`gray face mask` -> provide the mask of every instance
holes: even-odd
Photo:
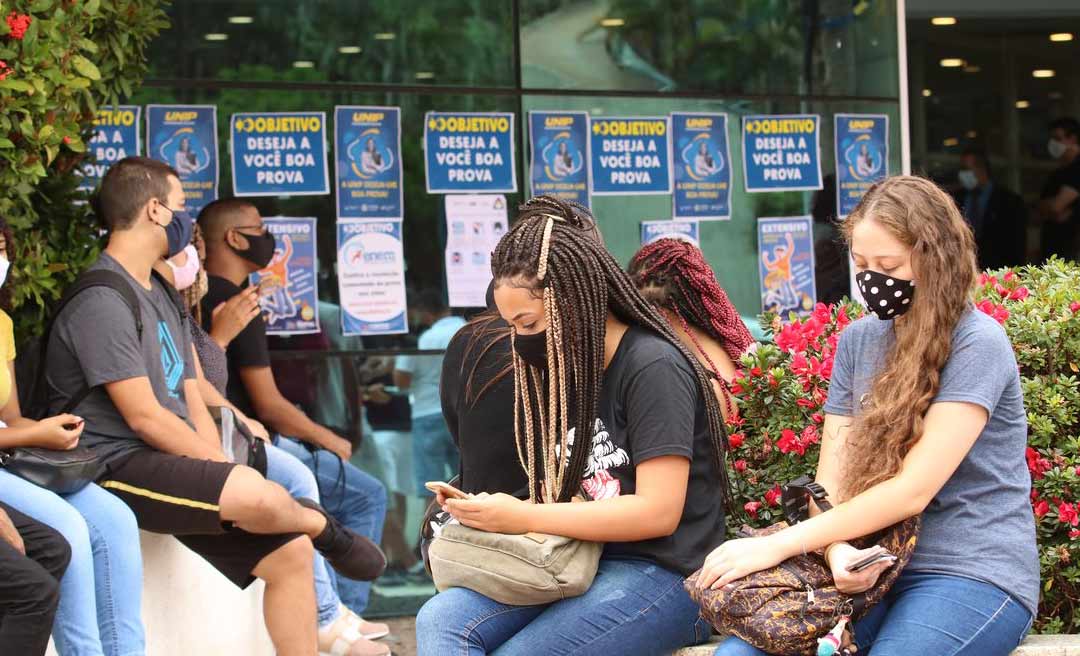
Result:
[[[1048,143],[1047,148],[1048,152],[1053,159],[1060,159],[1067,151],[1067,145],[1057,139],[1051,138]]]
[[[978,185],[977,175],[971,169],[963,169],[958,172],[958,179],[963,188],[969,191],[974,190]]]

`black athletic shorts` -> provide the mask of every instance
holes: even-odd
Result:
[[[99,484],[120,498],[133,510],[140,528],[155,533],[174,535],[185,545],[200,555],[237,586],[244,589],[254,581],[252,570],[268,555],[300,535],[296,534],[263,535],[248,533],[220,519],[219,501],[226,481],[235,464],[196,459],[168,454],[149,448],[144,448],[123,456],[108,464]]]

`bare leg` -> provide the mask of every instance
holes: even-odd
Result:
[[[219,501],[221,518],[230,521],[240,528],[251,533],[262,534],[303,533],[312,538],[317,537],[326,526],[326,518],[319,513],[298,504],[281,485],[266,480],[254,470],[247,467],[238,466],[233,469],[226,482]]]
[[[313,546],[308,538],[298,537],[267,556],[256,567],[251,573],[265,582],[264,615],[266,625],[278,656],[317,656],[316,604],[313,577]]]

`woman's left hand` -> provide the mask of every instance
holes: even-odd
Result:
[[[529,531],[527,515],[531,504],[503,493],[493,494],[480,493],[469,499],[448,499],[443,509],[454,517],[463,525],[485,531],[512,534],[521,534]]]
[[[713,551],[706,559],[698,580],[699,588],[719,589],[751,574],[777,565],[786,558],[783,548],[772,536],[737,539],[727,541]]]

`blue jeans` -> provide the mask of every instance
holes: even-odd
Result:
[[[1031,612],[1002,590],[991,584],[956,576],[915,572],[904,572],[884,600],[855,624],[855,634],[860,656],[907,656],[913,654],[933,654],[937,656],[1007,656],[1020,644],[1034,621]],[[734,637],[729,637],[715,652],[717,656],[760,656],[766,653]]]
[[[60,601],[54,623],[53,634],[58,652],[64,656],[142,656],[146,650],[141,615],[142,565],[138,528],[133,513],[119,498],[92,484],[75,493],[62,497],[0,469],[0,500],[50,526],[64,536],[71,546],[71,562],[60,583]]]
[[[602,558],[596,580],[585,595],[542,606],[512,606],[499,603],[470,590],[455,587],[439,594],[424,605],[417,617],[416,631],[419,656],[472,656],[493,653],[497,656],[512,656],[588,654],[618,654],[622,656],[659,656],[679,648],[705,642],[711,633],[711,627],[699,618],[699,609],[683,589],[683,577],[647,561]]]
[[[387,496],[385,488],[380,481],[341,459],[330,451],[318,449],[314,454],[294,439],[276,436],[275,443],[280,449],[294,456],[315,474],[320,501],[324,508],[349,529],[380,544],[387,506]],[[341,602],[357,614],[362,615],[368,604],[371,582],[354,581],[337,577],[327,569]]]
[[[320,502],[318,487],[313,473],[297,458],[282,448],[272,445],[266,445],[267,463],[267,479],[279,484],[286,489],[294,499],[306,498]],[[335,580],[322,555],[316,552],[314,560],[314,578],[316,595],[318,623],[321,628],[333,623],[340,615],[340,601],[334,584]]]
[[[459,453],[442,414],[438,413],[412,418],[413,471],[417,488],[417,495],[423,498],[429,498],[434,495],[423,486],[428,481],[447,481],[457,475],[459,470]]]

